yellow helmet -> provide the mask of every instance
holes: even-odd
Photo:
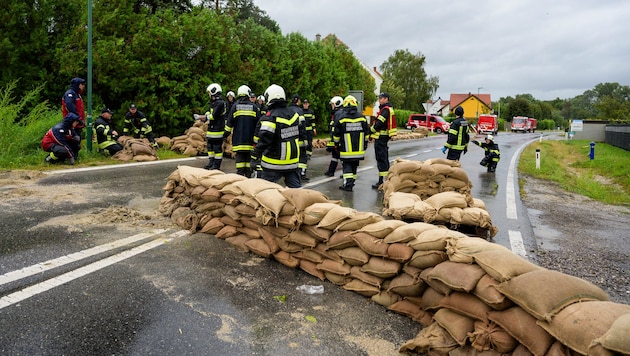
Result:
[[[357,103],[357,99],[353,96],[351,95],[349,95],[345,97],[343,101],[343,106],[346,107],[350,106],[357,107],[358,105]]]

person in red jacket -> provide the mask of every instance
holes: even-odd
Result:
[[[80,121],[76,126],[75,131],[79,137],[79,141],[73,141],[69,144],[72,149],[75,159],[77,159],[80,148],[80,140],[82,134],[82,130],[86,125],[84,103],[81,94],[85,91],[86,81],[82,78],[76,77],[71,80],[69,89],[64,94],[62,98],[62,117],[66,118],[69,113],[73,113],[79,117]]]
[[[76,158],[76,154],[73,149],[73,146],[81,140],[76,131],[76,127],[81,123],[80,117],[71,112],[64,117],[63,121],[50,128],[42,139],[41,146],[43,150],[49,153],[45,159],[45,163],[57,163],[69,160],[70,164],[74,165]]]

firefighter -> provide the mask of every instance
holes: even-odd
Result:
[[[496,172],[496,167],[500,159],[500,152],[498,144],[494,143],[494,135],[489,134],[485,137],[485,141],[486,142],[482,143],[476,140],[470,141],[474,144],[479,146],[484,149],[485,153],[484,157],[480,163],[481,166],[487,167],[487,172]]]
[[[80,140],[79,134],[75,131],[76,127],[82,124],[80,117],[73,112],[69,112],[64,118],[63,121],[50,128],[42,139],[41,144],[42,149],[48,153],[44,162],[53,164],[68,160],[71,165],[75,165],[76,153],[73,148]]]
[[[118,133],[111,124],[113,112],[108,108],[101,109],[101,115],[97,119],[94,124],[98,146],[100,150],[106,150],[111,156],[122,150],[123,148],[118,142]]]
[[[357,170],[359,165],[359,161],[364,159],[367,146],[367,139],[370,133],[370,129],[366,119],[361,112],[358,111],[357,101],[354,96],[348,95],[343,102],[344,110],[341,111],[343,114],[339,120],[334,122],[334,142],[339,148],[343,171],[343,184],[338,188],[347,191],[352,191],[357,178]]]
[[[304,99],[302,103],[302,107],[304,116],[304,120],[306,133],[306,153],[307,161],[311,159],[312,153],[312,149],[313,138],[316,134],[315,119],[315,115],[314,111],[310,109],[310,103],[308,99]]]
[[[226,106],[225,102],[222,98],[222,89],[220,85],[216,83],[212,83],[207,87],[207,91],[210,98],[210,103],[207,112],[203,115],[194,114],[194,118],[208,123],[206,135],[207,143],[207,151],[209,160],[207,164],[204,168],[210,170],[215,169],[220,170],[223,156],[222,146],[225,127],[225,118],[227,114]]]
[[[258,134],[259,139],[252,154],[251,168],[256,170],[259,165],[262,169],[261,178],[272,182],[278,182],[283,176],[287,188],[301,188],[301,182],[298,170],[299,156],[300,126],[300,115],[292,109],[288,108],[284,89],[276,84],[273,84],[266,89],[264,94],[268,108],[267,114],[260,119],[260,126]]]
[[[374,140],[374,147],[379,175],[378,182],[372,185],[372,189],[377,189],[380,187],[388,173],[389,166],[388,145],[388,141],[397,134],[396,119],[393,107],[389,101],[390,97],[388,93],[383,92],[378,95],[379,107],[379,112],[377,113],[375,121],[371,129]]]
[[[303,181],[309,181],[310,179],[306,176],[307,164],[307,160],[308,158],[306,152],[307,148],[306,125],[305,120],[304,113],[301,106],[301,97],[297,94],[293,94],[291,98],[291,103],[289,104],[289,108],[298,114],[300,118],[300,143],[299,141],[300,149],[300,160],[298,166],[300,174],[300,179]]]
[[[330,177],[334,176],[338,163],[340,159],[339,147],[335,144],[333,136],[334,127],[334,123],[340,119],[339,115],[343,115],[343,98],[339,96],[335,96],[330,100],[331,110],[331,118],[329,124],[329,128],[330,138],[327,144],[326,148],[327,152],[331,152],[331,160],[327,172],[324,172],[326,176]]]
[[[241,85],[237,91],[238,98],[232,106],[227,116],[224,138],[228,137],[231,132],[232,136],[232,148],[235,153],[236,173],[250,178],[251,172],[250,162],[254,144],[254,134],[257,123],[260,117],[260,113],[257,105],[251,101],[251,89],[246,85]]]
[[[81,147],[80,140],[82,134],[82,130],[86,125],[84,103],[82,96],[82,94],[85,90],[86,86],[86,81],[82,78],[76,77],[71,80],[69,89],[64,94],[62,98],[62,117],[64,118],[71,112],[79,116],[80,121],[76,126],[74,130],[79,138],[79,141],[70,140],[69,144],[73,152],[73,156],[78,160],[78,154]]]
[[[265,99],[263,95],[259,95],[257,99],[257,103],[259,107],[261,113],[261,117],[262,116],[266,115],[267,107],[265,103]]]
[[[469,128],[467,120],[463,117],[464,111],[461,106],[457,106],[454,111],[456,116],[456,118],[451,124],[448,132],[447,141],[442,149],[441,148],[442,153],[446,153],[447,148],[448,150],[447,159],[459,161],[462,153],[466,154],[468,149],[467,148],[469,140]]]
[[[133,136],[135,138],[146,138],[150,141],[154,148],[158,147],[150,124],[145,115],[142,111],[138,110],[135,104],[130,104],[128,111],[125,115],[123,131],[123,135]]]

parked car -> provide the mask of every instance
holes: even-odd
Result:
[[[408,119],[406,127],[407,129],[411,129],[419,127],[425,127],[431,131],[439,134],[449,132],[450,124],[444,120],[441,116],[430,114],[411,114]]]
[[[480,114],[477,124],[477,132],[480,134],[489,134],[498,135],[498,120],[497,115],[485,114]]]

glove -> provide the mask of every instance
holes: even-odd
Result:
[[[159,147],[157,143],[158,142],[153,142],[152,146],[157,150]]]
[[[446,153],[447,148],[445,147],[444,146],[441,150],[443,154],[447,154]]]
[[[327,152],[333,152],[333,146],[327,146],[326,149]]]
[[[464,156],[468,151],[467,147],[465,147],[463,151]]]
[[[470,141],[474,144],[479,145],[479,141],[475,140]]]

